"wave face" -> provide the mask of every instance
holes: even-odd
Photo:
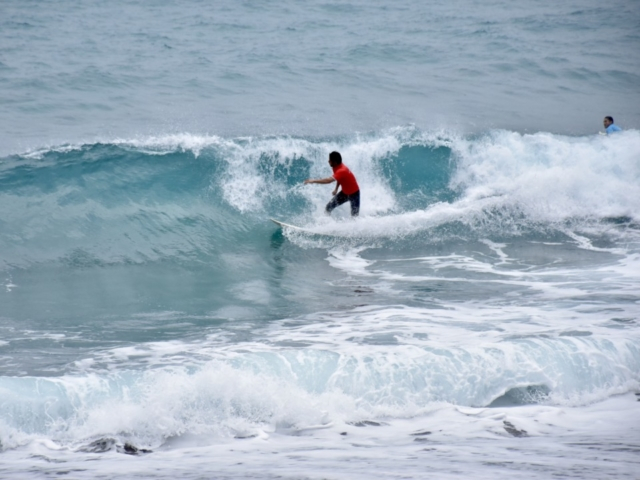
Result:
[[[224,253],[251,246],[271,216],[325,232],[369,238],[399,238],[417,233],[429,238],[436,229],[440,240],[448,235],[478,237],[491,234],[501,238],[590,227],[607,233],[612,222],[638,223],[640,190],[638,158],[640,138],[635,130],[616,137],[565,137],[542,133],[528,136],[502,130],[470,138],[401,128],[379,134],[349,138],[313,139],[278,137],[229,139],[186,135],[56,148],[3,158],[0,178],[2,193],[0,264],[6,268],[53,262],[75,265],[111,265],[161,261],[210,262]],[[331,175],[325,159],[331,150],[340,150],[362,187],[362,216],[356,224],[326,222],[318,218],[330,196],[328,188],[300,185],[305,178]],[[339,210],[335,213],[341,221],[346,215]]]
[[[506,431],[544,435],[538,424],[563,432],[561,415],[550,420],[549,411],[579,410],[639,389],[640,368],[638,292],[640,265],[640,133],[630,130],[611,137],[568,137],[545,133],[527,135],[502,130],[471,136],[401,127],[381,132],[328,138],[195,136],[186,134],[49,148],[3,158],[0,164],[0,233],[1,311],[0,442],[5,452],[62,448],[80,455],[140,449],[169,450],[247,439],[290,438],[328,429],[337,435],[354,427],[390,425],[401,434],[414,419],[441,418],[440,432],[459,421],[465,437]],[[337,149],[358,179],[362,193],[361,217],[352,221],[345,205],[328,217],[323,214],[332,186],[303,184],[303,179],[329,176],[327,156]],[[489,411],[531,407],[528,428],[519,427]],[[279,229],[268,218],[277,218],[305,228],[306,232]],[[597,435],[584,426],[585,438]]]

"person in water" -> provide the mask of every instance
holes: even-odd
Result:
[[[615,125],[613,117],[607,115],[604,119],[603,124],[605,128],[606,134],[609,135],[609,134],[622,131],[622,129],[616,125]]]
[[[329,214],[338,206],[348,201],[350,202],[351,210],[351,216],[354,217],[358,216],[360,207],[360,192],[358,184],[355,177],[348,167],[342,163],[342,158],[340,152],[334,151],[329,154],[329,164],[333,170],[333,176],[321,179],[306,179],[303,184],[309,184],[313,183],[322,184],[328,184],[338,182],[332,194],[333,198],[326,206],[325,212]],[[337,192],[341,186],[341,192]]]

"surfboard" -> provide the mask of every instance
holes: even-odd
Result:
[[[315,231],[305,228],[293,225],[271,218],[269,219],[282,228],[290,229],[297,232],[304,233],[308,235],[324,237],[340,237],[341,235],[334,233],[323,233]]]
[[[292,229],[298,231],[309,233],[314,233],[304,228],[282,222],[278,220],[271,218],[270,219],[270,220],[281,227],[286,228]]]

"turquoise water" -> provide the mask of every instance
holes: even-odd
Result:
[[[636,394],[640,388],[640,136],[638,126],[638,10],[630,3],[539,2],[516,9],[503,2],[442,4],[361,2],[189,3],[185,2],[67,3],[3,2],[0,33],[0,313],[0,471],[6,478],[92,477],[196,478],[463,478],[535,477],[626,478],[636,471],[640,437]],[[327,155],[338,149],[362,188],[361,217],[351,220],[346,206],[325,217],[331,186],[303,185],[303,179],[328,177]],[[597,134],[604,115],[613,115],[624,132],[609,137]],[[306,234],[276,227],[272,217],[306,228]]]

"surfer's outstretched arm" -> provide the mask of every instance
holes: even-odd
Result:
[[[306,179],[303,184],[309,184],[313,183],[320,184],[329,184],[336,181],[336,179],[332,177],[326,177],[328,178],[318,179]]]

